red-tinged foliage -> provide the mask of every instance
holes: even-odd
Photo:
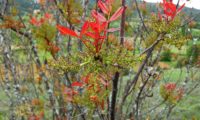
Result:
[[[41,120],[39,116],[35,115],[31,115],[28,119],[29,120]]]
[[[28,118],[28,120],[43,120],[44,118],[44,111],[41,111],[38,115],[34,114],[30,115]]]
[[[99,14],[96,10],[92,10],[91,14],[92,16],[96,21],[105,22],[107,21],[105,17],[100,13]]]
[[[90,27],[92,31],[91,33],[89,32],[86,34],[85,35],[94,39],[92,43],[92,44],[95,48],[96,53],[100,53],[98,52],[100,51],[103,44],[104,40],[106,37],[107,22],[103,22],[103,23],[96,21],[94,22],[89,22],[89,29]],[[103,35],[102,33],[103,31]]]
[[[98,97],[95,95],[94,96],[90,96],[90,100],[93,102],[97,102]]]
[[[41,101],[38,99],[32,99],[31,104],[32,106],[36,106],[41,105]]]
[[[47,27],[46,26],[46,24],[50,24],[50,21],[52,17],[52,15],[48,13],[46,13],[39,19],[38,19],[34,17],[31,18],[29,22],[33,25],[37,27],[41,27],[43,30],[43,27]],[[43,37],[44,41],[46,44],[45,49],[50,52],[53,57],[55,58],[55,54],[61,49],[57,46],[50,40],[52,38],[48,38],[45,34],[45,37]],[[35,33],[39,32],[38,33],[42,31],[38,31]],[[45,25],[45,26],[41,26],[44,25]],[[39,30],[41,30],[40,28]]]
[[[97,108],[99,105],[101,109],[104,110],[105,108],[105,101],[103,100],[101,100],[97,97],[99,96],[93,95],[90,96],[90,101],[91,101],[96,104]]]
[[[96,39],[97,37],[94,33],[90,32],[86,32],[88,33],[85,33],[85,35],[91,38]]]
[[[172,3],[174,2],[170,1],[163,0],[163,3],[160,4],[163,6],[164,16],[167,21],[172,20],[173,20],[176,15],[184,8],[185,4],[185,3],[182,5],[180,5],[182,6],[177,9],[176,5]]]
[[[95,53],[99,53],[105,40],[108,31],[109,32],[113,32],[119,30],[118,28],[114,28],[107,30],[109,22],[111,22],[118,19],[126,8],[124,7],[120,7],[111,17],[109,20],[106,19],[104,15],[100,13],[95,10],[92,10],[91,15],[95,20],[96,21],[85,21],[85,22],[82,27],[80,34],[79,36],[77,33],[70,29],[60,25],[57,25],[58,30],[64,35],[69,35],[71,36],[80,38],[84,45],[90,50],[91,50],[89,46],[90,45],[92,45],[95,49]],[[105,3],[100,0],[98,1],[98,5],[105,15],[106,14],[107,14],[111,11],[110,6],[113,1],[114,0],[107,0],[106,3]],[[94,52],[93,50],[92,52]]]
[[[126,8],[127,7],[119,7],[121,8],[117,8],[119,9],[113,14],[109,20],[109,22],[111,22],[117,20],[119,18]]]
[[[93,32],[101,34],[99,33],[104,32],[105,32],[107,28],[108,23],[106,22],[102,22],[96,21],[94,22],[89,22],[89,26],[92,30]]]
[[[179,88],[177,91],[177,93],[176,100],[180,100],[182,98],[184,93],[184,89],[183,88]]]
[[[41,24],[40,20],[39,22],[35,17],[32,17],[29,22],[33,25],[36,26],[40,26]]]
[[[51,43],[52,44],[49,44],[48,52],[49,50],[50,52],[54,58],[56,56],[54,55],[60,51],[60,48],[57,46]]]
[[[101,78],[99,79],[104,86],[108,86],[109,84],[109,82],[104,80],[104,79]]]
[[[180,7],[178,8],[177,13],[177,14],[185,7],[185,3]]]
[[[168,83],[163,86],[163,89],[161,89],[162,92],[161,93],[162,97],[172,103],[179,101],[183,96],[184,92],[184,89],[182,87],[178,87],[177,88],[176,83]]]
[[[162,20],[162,16],[160,12],[158,12],[158,17],[161,22]],[[152,16],[154,15],[153,13]]]
[[[98,2],[98,6],[102,11],[104,14],[109,14],[110,12],[108,6],[103,2],[99,0]]]
[[[109,83],[105,78],[104,76],[99,76],[99,79],[97,80],[101,80],[100,81],[105,87],[109,85]]]
[[[47,21],[52,18],[52,15],[48,13],[45,13],[44,16],[39,19],[38,19],[34,17],[31,18],[29,22],[31,23],[29,24],[31,24],[38,27],[40,26]]]
[[[92,74],[88,74],[88,75],[83,77],[82,80],[85,84],[88,84],[90,79],[90,75]]]
[[[41,84],[42,82],[42,77],[40,76],[39,75],[36,79],[36,83]]]
[[[60,51],[60,48],[54,44],[55,43],[49,42],[51,41],[46,38],[45,40],[46,44],[48,47],[47,46],[47,51],[49,51],[54,58],[56,56],[54,55]]]
[[[87,21],[85,21],[82,27],[80,34],[80,38],[82,39],[82,37],[86,32],[87,34],[87,31],[89,27],[89,22]]]
[[[42,25],[45,21],[46,19],[45,18],[41,18],[39,21],[40,25]]]
[[[41,111],[39,115],[41,117],[39,118],[44,118],[45,113],[43,112],[45,111]]]
[[[108,4],[112,4],[115,0],[106,0],[107,5]]]
[[[65,35],[69,35],[75,37],[79,37],[77,34],[77,33],[70,29],[66,27],[59,25],[57,25],[58,30],[62,33],[61,34]]]
[[[83,85],[83,83],[79,82],[75,81],[77,82],[74,82],[70,85],[73,87],[82,87]]]
[[[120,28],[110,28],[106,31],[109,32],[115,32],[120,30]]]
[[[124,42],[124,46],[127,50],[131,51],[134,50],[133,44],[134,43],[129,40],[125,40]]]
[[[171,92],[175,90],[176,88],[176,84],[174,83],[167,83],[169,84],[165,84],[164,86],[167,91]]]
[[[96,84],[96,90],[93,92],[98,93],[103,89],[101,89],[100,84]]]
[[[67,101],[73,102],[71,101],[73,101],[73,97],[78,94],[78,91],[77,91],[72,88],[65,87],[67,88],[65,88],[63,93],[65,93],[63,94],[67,96],[65,97]]]
[[[105,108],[105,101],[104,100],[100,100],[98,96],[96,95],[91,95],[89,98],[91,102],[95,103],[96,107],[98,107],[99,106],[103,111]]]
[[[105,106],[104,100],[103,99],[100,103],[101,109],[104,110]]]
[[[36,115],[35,113],[29,116],[28,119],[29,120],[43,120],[44,118],[44,111],[42,111],[38,114],[40,115]]]
[[[57,25],[58,30],[64,35],[70,35],[76,37],[80,37],[82,41],[88,48],[87,43],[92,44],[95,48],[97,54],[100,50],[104,40],[106,36],[105,36],[106,34],[107,22],[97,22],[99,21],[92,22],[86,21],[83,25],[80,35],[80,36],[76,33],[73,31],[63,26]],[[84,41],[84,36],[86,36],[92,39],[93,39],[93,41],[85,40]],[[101,35],[101,32],[103,32],[103,35]]]
[[[95,85],[92,84],[88,85],[87,90],[87,91],[92,90],[93,90],[94,86]]]
[[[48,13],[45,13],[44,17],[47,19],[51,19],[52,17],[52,15]]]

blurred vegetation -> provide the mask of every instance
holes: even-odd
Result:
[[[168,49],[166,50],[164,50],[161,55],[161,59],[159,60],[169,62],[172,60],[172,52]]]

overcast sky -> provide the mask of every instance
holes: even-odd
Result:
[[[200,0],[189,0],[191,1],[183,0],[179,0],[181,1],[180,4],[181,4],[185,2],[187,7],[193,8],[191,7],[198,9],[200,9]],[[160,2],[163,0],[145,0],[143,1],[150,2]],[[177,3],[178,0],[173,0],[175,4],[176,3]]]

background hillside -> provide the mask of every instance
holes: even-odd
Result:
[[[33,5],[33,0],[16,0],[15,3],[16,1],[17,5],[23,14],[26,10],[26,12],[32,10],[30,9],[35,9],[39,7],[37,5]],[[186,14],[191,16],[195,16],[200,13],[200,10],[196,9],[190,8],[185,7],[183,10]],[[150,11],[155,12],[156,10],[156,3],[147,3],[147,6]],[[90,3],[90,7],[92,7],[95,2],[95,0],[91,0]],[[199,22],[200,22],[200,17],[196,17],[195,20]],[[129,2],[128,4],[130,5]]]

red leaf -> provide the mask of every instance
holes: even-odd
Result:
[[[165,10],[164,9],[164,13],[167,15],[165,16],[172,17],[174,16],[173,12]]]
[[[180,8],[177,9],[175,4],[172,3],[172,0],[169,1],[163,0],[163,5],[162,3],[164,10],[164,14],[168,17],[166,18],[171,17],[171,19],[172,21],[174,17],[182,10],[185,5],[184,3]]]
[[[101,14],[94,10],[93,9],[91,13],[93,17],[94,19],[95,17],[96,21],[100,21],[103,22],[107,21],[105,17]]]
[[[125,7],[122,7],[118,8],[118,9],[112,16],[109,21],[110,22],[118,19],[126,8]]]
[[[58,46],[54,45],[50,47],[52,47],[51,54],[52,52],[52,54],[53,56],[56,52],[57,54],[60,49]]]
[[[109,9],[107,8],[106,4],[101,1],[98,1],[98,5],[100,9],[101,9],[104,14],[108,14],[109,13]]]
[[[31,18],[30,22],[31,24],[36,26],[40,26],[40,22],[34,17],[32,18]]]
[[[92,95],[91,97],[90,95],[90,100],[94,102],[97,102],[98,98],[96,95]]]
[[[106,0],[107,5],[108,4],[111,4],[115,1],[113,0]]]
[[[104,101],[103,99],[100,103],[101,109],[104,110]]]
[[[40,117],[36,115],[33,115],[29,116],[28,120],[40,120]]]
[[[89,22],[87,20],[83,25],[81,30],[80,37],[82,37],[83,33],[84,35],[86,31],[87,31],[89,27]]]
[[[89,73],[88,75],[82,78],[83,82],[87,84],[89,83],[90,75]]]
[[[85,35],[94,39],[97,39],[96,35],[94,33],[88,32],[86,33],[85,34]]]
[[[160,12],[158,12],[158,16],[160,21],[162,21],[162,16]]]
[[[166,4],[166,0],[163,0],[163,3]]]
[[[167,11],[171,10],[169,11],[175,13],[176,11],[176,5],[172,3],[166,3],[165,6]]]
[[[72,29],[71,31],[70,29],[60,25],[57,25],[58,30],[62,33],[60,34],[74,36],[75,37],[79,37],[76,32],[75,33]]]
[[[178,8],[177,13],[177,14],[184,8],[185,4],[185,3],[180,7]]]
[[[47,19],[49,19],[53,16],[51,14],[47,13],[43,16]]]
[[[97,32],[101,31],[100,30],[101,25],[97,22],[90,22],[90,26],[92,30],[92,31]]]
[[[107,27],[108,23],[107,21],[102,23],[101,25],[100,23],[96,21],[97,22],[90,22],[90,26],[92,30],[93,31],[97,33],[99,33],[103,31],[105,31],[106,27]]]
[[[105,29],[107,29],[108,22],[106,22],[108,21],[104,22],[100,25],[100,29],[99,32],[105,31]]]
[[[115,32],[120,30],[120,28],[110,28],[106,31],[109,32]]]
[[[77,86],[78,87],[82,87],[84,85],[82,83],[78,82],[74,82],[70,85],[73,87]]]
[[[110,84],[102,78],[99,79],[101,83],[105,86],[108,86]]]
[[[48,48],[47,50],[50,52],[51,52],[52,56],[55,57],[55,54],[61,49],[59,47],[55,45],[51,42],[47,42]]]
[[[104,41],[104,36],[99,36],[99,38],[97,39],[92,43],[95,48],[97,54],[101,49],[102,45]]]
[[[43,24],[45,22],[45,18],[41,18],[39,22],[41,24]]]
[[[174,83],[168,83],[164,85],[165,89],[170,92],[174,91],[176,88],[176,84]]]

